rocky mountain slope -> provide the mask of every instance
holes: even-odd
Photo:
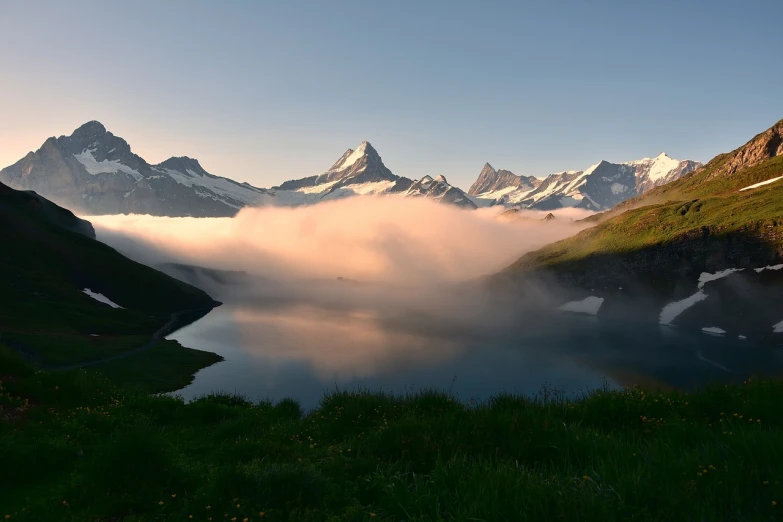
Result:
[[[662,153],[656,157],[622,163],[613,163],[602,161],[582,171],[568,171],[552,174],[541,181],[533,177],[517,176],[509,171],[497,170],[486,164],[469,192],[480,206],[502,205],[543,210],[553,210],[565,207],[577,207],[597,211],[607,210],[620,203],[655,187],[669,183],[700,167],[700,163],[690,160],[679,161]]]
[[[574,236],[525,255],[492,280],[510,285],[526,284],[535,279],[549,281],[574,297],[594,296],[607,299],[600,313],[612,315],[635,314],[658,322],[665,305],[693,298],[694,304],[672,324],[685,325],[705,307],[714,307],[715,320],[731,321],[728,316],[733,313],[746,318],[763,317],[767,327],[757,335],[772,335],[771,315],[783,320],[783,304],[752,289],[772,285],[783,295],[783,272],[766,268],[783,264],[783,124],[783,120],[733,152],[719,155],[704,166],[667,185],[658,187],[593,220],[597,225]],[[699,281],[715,279],[715,273],[726,279],[726,283],[705,290]]]

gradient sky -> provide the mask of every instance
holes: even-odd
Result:
[[[367,139],[394,173],[412,178],[443,173],[451,182],[468,188],[486,161],[519,174],[543,176],[556,171],[585,168],[599,160],[626,161],[660,153],[704,161],[738,146],[783,117],[783,69],[780,65],[782,0],[534,1],[224,1],[166,0],[121,2],[0,0],[0,166],[9,165],[40,146],[48,136],[67,134],[84,122],[96,119],[129,142],[135,152],[154,164],[174,155],[197,157],[208,171],[264,187],[324,171],[346,150]]]

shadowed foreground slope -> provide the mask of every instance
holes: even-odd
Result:
[[[90,224],[32,192],[17,191],[0,184],[0,324],[0,338],[37,364],[44,366],[61,366],[109,358],[149,343],[153,333],[177,316],[177,321],[169,325],[172,330],[206,313],[218,303],[201,290],[126,258],[110,247],[94,239],[94,232]],[[85,294],[84,288],[103,295],[122,308],[114,308]],[[179,312],[197,310],[185,317]]]
[[[441,521],[641,520],[646,521],[779,520],[783,501],[783,424],[778,413],[781,381],[752,381],[738,387],[718,387],[693,394],[602,391],[570,403],[545,394],[534,400],[502,396],[480,405],[465,405],[444,394],[427,392],[398,398],[374,393],[335,393],[324,398],[317,409],[305,415],[293,400],[252,405],[237,397],[215,395],[186,404],[179,399],[128,393],[82,370],[63,373],[37,372],[0,348],[3,418],[0,425],[0,505],[12,521],[156,520]]]

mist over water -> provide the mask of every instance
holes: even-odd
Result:
[[[612,324],[594,317],[554,312],[565,300],[563,290],[543,281],[525,286],[524,292],[499,292],[488,289],[479,278],[503,269],[526,252],[579,232],[586,226],[571,222],[588,214],[578,209],[563,209],[553,221],[541,222],[546,212],[521,212],[527,219],[510,222],[497,219],[499,209],[464,210],[423,199],[359,197],[306,207],[244,209],[234,218],[172,218],[145,216],[89,216],[99,239],[132,258],[153,266],[166,261],[245,273],[232,275],[224,285],[203,277],[196,283],[225,304],[195,323],[169,336],[188,347],[220,353],[226,361],[200,371],[192,384],[179,392],[187,399],[213,391],[238,392],[256,400],[295,397],[305,408],[314,407],[325,391],[361,388],[399,392],[432,388],[451,391],[464,399],[485,399],[500,392],[534,394],[546,384],[571,394],[596,388],[606,381],[611,387],[639,383],[685,386],[729,378],[733,369],[750,370],[768,355],[754,354],[735,340],[694,338],[657,325]]]
[[[469,211],[423,198],[379,197],[357,197],[293,208],[278,207],[246,208],[233,218],[174,218],[130,215],[90,216],[100,239],[131,256],[148,262],[175,261],[220,269],[241,270],[273,279],[294,280],[343,277],[364,281],[426,284],[467,279],[498,271],[526,252],[574,234],[587,226],[570,221],[588,216],[589,212],[579,209],[565,209],[555,212],[559,219],[544,223],[540,221],[548,212],[530,211],[524,215],[535,220],[508,222],[496,218],[500,210],[491,208]]]

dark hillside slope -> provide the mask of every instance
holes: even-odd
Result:
[[[218,304],[205,292],[148,267],[128,259],[110,247],[94,239],[91,225],[34,193],[13,190],[0,183],[0,319],[0,336],[33,345],[34,351],[97,342],[97,336],[137,335],[140,339],[125,339],[126,344],[137,344],[169,321],[173,313],[185,310],[201,309],[205,312]],[[82,291],[86,288],[103,295],[123,308],[113,308],[90,297]]]

